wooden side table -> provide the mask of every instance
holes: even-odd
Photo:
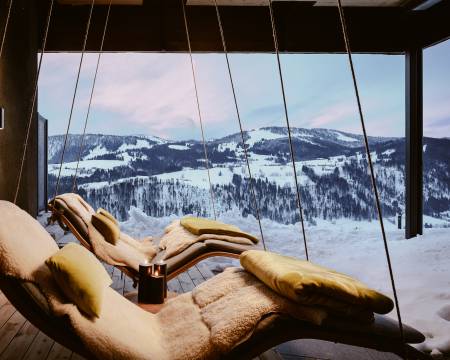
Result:
[[[153,304],[139,303],[138,300],[138,293],[136,290],[125,295],[125,298],[132,302],[144,310],[155,314],[159,312],[165,305],[169,299],[176,297],[178,294],[174,292],[168,292],[168,296],[163,304]]]

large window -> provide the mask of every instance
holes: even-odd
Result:
[[[165,226],[175,219],[187,214],[220,219],[259,236],[258,212],[268,249],[301,258],[305,256],[286,122],[275,56],[271,54],[231,54],[230,61],[252,178],[249,174],[233,97],[223,54],[194,54],[205,140],[203,145],[188,55],[184,54],[105,54],[102,59],[78,172],[77,190],[93,207],[105,207],[121,221],[122,230],[136,236],[161,234]],[[290,55],[281,56],[300,193],[305,217],[305,232],[311,260],[357,277],[371,286],[392,296],[392,292],[367,164],[361,129],[350,72],[345,55]],[[437,249],[443,237],[435,238],[404,240],[405,182],[405,147],[404,56],[355,55],[355,63],[388,238],[405,321],[430,334],[426,347],[443,350],[437,343],[447,341],[444,320],[437,315],[444,303],[435,299],[441,295],[424,285],[448,271]],[[424,153],[426,174],[424,183],[425,223],[434,226],[449,226],[449,143],[448,102],[448,70],[441,70],[449,60],[449,45],[425,52],[425,128]],[[49,195],[53,197],[73,93],[79,54],[47,54],[40,82],[39,112],[49,120]],[[62,172],[60,192],[71,191],[97,54],[89,54],[83,67]],[[225,267],[230,261],[218,257],[211,266]],[[439,283],[439,289],[448,288],[448,276]],[[207,172],[204,149],[209,157],[210,178]],[[450,295],[440,290],[446,300]],[[438,79],[443,84],[436,88]]]

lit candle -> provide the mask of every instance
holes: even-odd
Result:
[[[149,277],[150,283],[150,288],[151,290],[149,296],[150,303],[155,304],[160,304],[164,303],[164,295],[165,281],[165,277],[162,275],[156,275],[154,274]]]
[[[155,275],[160,275],[164,277],[164,296],[166,299],[167,295],[167,263],[162,260],[160,260],[154,264],[154,271]]]

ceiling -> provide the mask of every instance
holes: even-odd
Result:
[[[143,4],[143,0],[111,0],[111,4],[114,5],[141,5]],[[76,5],[84,5],[91,4],[93,0],[59,0],[57,1],[61,4]],[[110,2],[110,0],[95,0],[95,4],[98,5],[108,5]]]
[[[363,7],[401,7],[413,1],[411,0],[342,0],[342,6]],[[268,4],[268,0],[216,0],[218,5],[233,6],[263,6]],[[315,6],[336,6],[337,2],[336,0],[293,0],[300,2],[309,3]],[[112,5],[142,5],[144,0],[112,0]],[[91,0],[58,0],[60,4],[82,5],[91,4]],[[187,5],[214,5],[214,0],[187,0]],[[108,5],[110,0],[95,0],[95,5]],[[275,1],[288,1],[286,0],[272,0]]]
[[[360,6],[369,7],[400,7],[405,5],[411,2],[411,0],[342,0],[342,5],[345,6],[362,7]],[[244,6],[251,6],[266,5],[268,4],[268,0],[217,0],[217,5]],[[309,3],[315,6],[337,6],[337,0],[293,0],[300,2]],[[187,5],[210,5],[214,4],[214,0],[187,0]],[[293,1],[291,0],[272,0],[277,2],[286,1]]]

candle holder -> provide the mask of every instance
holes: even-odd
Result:
[[[162,275],[164,278],[164,298],[167,298],[167,263],[162,260],[160,260],[154,264],[154,274],[157,275]]]
[[[165,284],[165,279],[164,275],[159,275],[153,274],[149,277],[150,285],[150,290],[149,299],[150,303],[155,304],[163,304],[165,298],[164,294]]]
[[[139,274],[138,297],[138,303],[150,303],[151,293],[151,283],[152,267],[151,263],[146,262],[139,264]]]

